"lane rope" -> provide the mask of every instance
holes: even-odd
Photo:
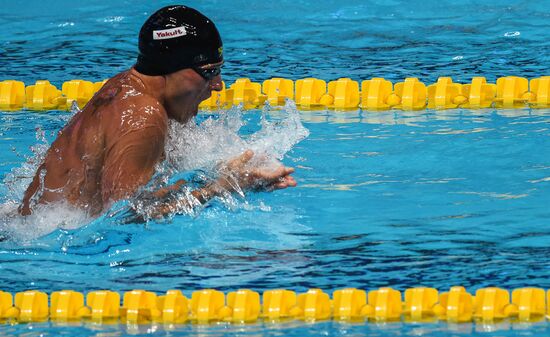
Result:
[[[360,83],[349,78],[342,78],[326,83],[323,79],[307,78],[294,81],[290,79],[274,78],[257,83],[247,78],[239,78],[227,88],[224,83],[221,92],[212,92],[211,96],[200,104],[201,109],[213,109],[241,105],[246,109],[256,109],[267,102],[273,106],[284,105],[286,99],[293,99],[300,110],[320,109],[349,110],[358,109],[376,111],[392,109],[411,110],[464,108],[468,109],[489,108],[517,109],[522,108],[550,108],[550,75],[531,79],[514,76],[505,76],[497,79],[496,83],[488,83],[484,77],[474,77],[469,84],[454,83],[450,77],[440,77],[436,83],[427,85],[415,78],[406,78],[403,82],[393,83],[383,78],[371,78]],[[5,80],[0,82],[0,110],[11,111],[25,109],[33,111],[68,110],[75,104],[81,109],[107,81],[94,82],[76,79],[62,83],[61,91],[47,80],[38,80],[35,84],[26,86],[23,82],[15,80]]]
[[[246,289],[224,293],[214,289],[193,291],[191,298],[187,298],[180,290],[170,290],[161,295],[143,290],[134,290],[123,293],[122,300],[118,292],[107,290],[91,291],[86,294],[70,290],[55,291],[49,294],[34,289],[14,294],[0,291],[0,318],[12,323],[25,322],[90,320],[97,322],[145,323],[154,322],[169,324],[189,322],[203,324],[219,322],[252,323],[259,321],[274,322],[293,320],[314,321],[330,320],[364,322],[370,321],[379,322],[397,321],[410,322],[433,322],[440,321],[452,323],[473,322],[490,323],[509,318],[512,322],[530,322],[543,321],[550,316],[550,306],[545,305],[550,299],[550,292],[540,288],[521,288],[511,291],[495,287],[478,289],[473,296],[463,286],[456,286],[441,294],[436,288],[419,287],[405,290],[403,297],[400,291],[387,287],[367,291],[354,288],[347,288],[334,291],[332,296],[320,289],[311,289],[301,294],[285,289],[267,290],[261,295],[257,292]]]

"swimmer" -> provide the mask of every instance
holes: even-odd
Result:
[[[168,121],[172,119],[185,124],[197,114],[199,103],[209,97],[212,91],[220,91],[222,87],[221,69],[223,62],[223,49],[220,35],[213,22],[199,12],[189,7],[175,5],[165,7],[152,14],[141,28],[139,35],[139,53],[136,64],[130,69],[111,78],[81,111],[77,113],[59,133],[57,139],[53,142],[24,195],[19,214],[30,215],[35,204],[45,204],[66,201],[84,210],[91,216],[97,216],[109,208],[112,203],[133,196],[140,187],[146,185],[155,173],[155,165],[166,159],[164,149],[168,134]],[[202,204],[215,197],[228,192],[235,193],[235,182],[242,191],[269,191],[297,186],[292,175],[295,169],[281,165],[274,170],[252,168],[247,165],[255,154],[249,150],[222,165],[226,173],[213,182],[193,191],[193,196]],[[185,182],[180,181],[175,184],[155,192],[155,196],[161,198],[171,191],[180,189]],[[160,217],[172,208],[165,204],[157,210]]]

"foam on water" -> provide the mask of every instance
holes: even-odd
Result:
[[[48,234],[58,229],[64,229],[69,230],[79,228],[92,220],[86,213],[77,209],[66,203],[57,203],[54,205],[37,205],[32,214],[24,217],[19,215],[17,209],[20,204],[14,201],[10,201],[0,205],[0,241],[7,239],[23,245],[30,243],[30,241]]]
[[[30,147],[32,154],[24,157],[25,160],[22,165],[13,169],[6,176],[3,183],[6,190],[6,194],[5,198],[9,201],[19,201],[21,200],[26,189],[31,182],[38,167],[42,162],[50,145],[49,144],[46,138],[45,132],[40,128],[36,128],[36,137],[37,143]]]
[[[267,115],[270,109],[267,104],[263,111],[261,122],[261,129],[248,137],[241,137],[238,132],[245,124],[242,107],[238,106],[221,113],[218,119],[210,118],[198,125],[194,123],[189,123],[183,127],[175,121],[170,124],[170,136],[166,147],[167,151],[167,160],[180,171],[187,171],[200,169],[209,171],[214,170],[219,163],[239,155],[248,149],[255,151],[255,159],[252,165],[274,167],[294,145],[309,135],[309,131],[302,125],[299,114],[293,101],[288,100],[283,108],[284,118],[279,121],[269,121]]]
[[[309,132],[300,121],[300,116],[293,101],[288,101],[283,109],[282,118],[275,120],[268,119],[269,105],[264,109],[259,130],[249,135],[240,134],[241,128],[246,125],[242,107],[234,107],[198,124],[193,120],[185,125],[172,121],[169,127],[169,138],[166,145],[166,161],[157,167],[157,173],[150,183],[129,200],[122,201],[116,204],[101,217],[120,218],[120,223],[127,222],[120,214],[127,214],[130,208],[136,213],[141,220],[151,220],[162,221],[154,213],[160,203],[170,202],[173,206],[167,217],[168,219],[177,214],[184,214],[196,216],[201,208],[197,200],[191,195],[191,191],[199,185],[217,178],[223,163],[249,149],[256,153],[248,165],[268,169],[274,169],[280,166],[284,155],[297,143],[308,136]],[[5,177],[4,184],[7,191],[6,200],[0,206],[0,232],[4,238],[25,242],[45,235],[57,229],[75,229],[87,224],[93,220],[84,212],[65,203],[36,206],[31,216],[24,217],[18,216],[17,209],[19,203],[37,168],[43,160],[49,146],[42,130],[38,129],[37,134],[38,143],[31,147],[32,153],[21,166],[15,168]],[[186,187],[169,195],[163,200],[151,199],[150,193],[183,176],[190,181]],[[219,199],[226,208],[233,209],[253,210],[257,208],[269,211],[269,206],[262,203],[257,207],[252,206],[243,201],[239,201],[228,192]]]

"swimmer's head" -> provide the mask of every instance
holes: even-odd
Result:
[[[185,6],[174,5],[162,8],[150,16],[142,27],[139,36],[139,54],[134,68],[140,73],[153,76],[160,75],[166,75],[187,68],[199,69],[203,66],[223,63],[223,48],[221,38],[217,29],[212,21],[196,10]],[[206,77],[217,74],[206,73],[200,75]],[[219,66],[217,70],[219,75]]]

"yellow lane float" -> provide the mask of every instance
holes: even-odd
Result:
[[[259,83],[254,82],[247,78],[239,78],[227,88],[223,81],[221,91],[213,91],[209,98],[200,103],[200,109],[215,109],[241,105],[245,109],[257,109],[267,101],[272,106],[284,106],[286,99],[294,99],[299,109],[330,109],[341,111],[361,109],[369,111],[378,111],[391,109],[410,110],[436,109],[437,110],[463,108],[468,109],[491,108],[517,109],[524,108],[550,108],[550,75],[529,80],[523,77],[507,76],[496,79],[496,83],[488,83],[485,77],[475,77],[468,83],[456,83],[449,77],[440,77],[435,84],[426,85],[417,78],[411,77],[395,84],[383,78],[371,78],[360,83],[350,78],[342,78],[328,82],[315,78],[306,78],[295,80],[280,78],[272,78]],[[60,91],[48,80],[40,80],[26,87],[23,82],[9,79],[0,82],[0,110],[9,111],[24,109],[36,111],[59,110],[70,110],[74,103],[81,109],[107,81],[92,82],[79,79],[64,82]]]

